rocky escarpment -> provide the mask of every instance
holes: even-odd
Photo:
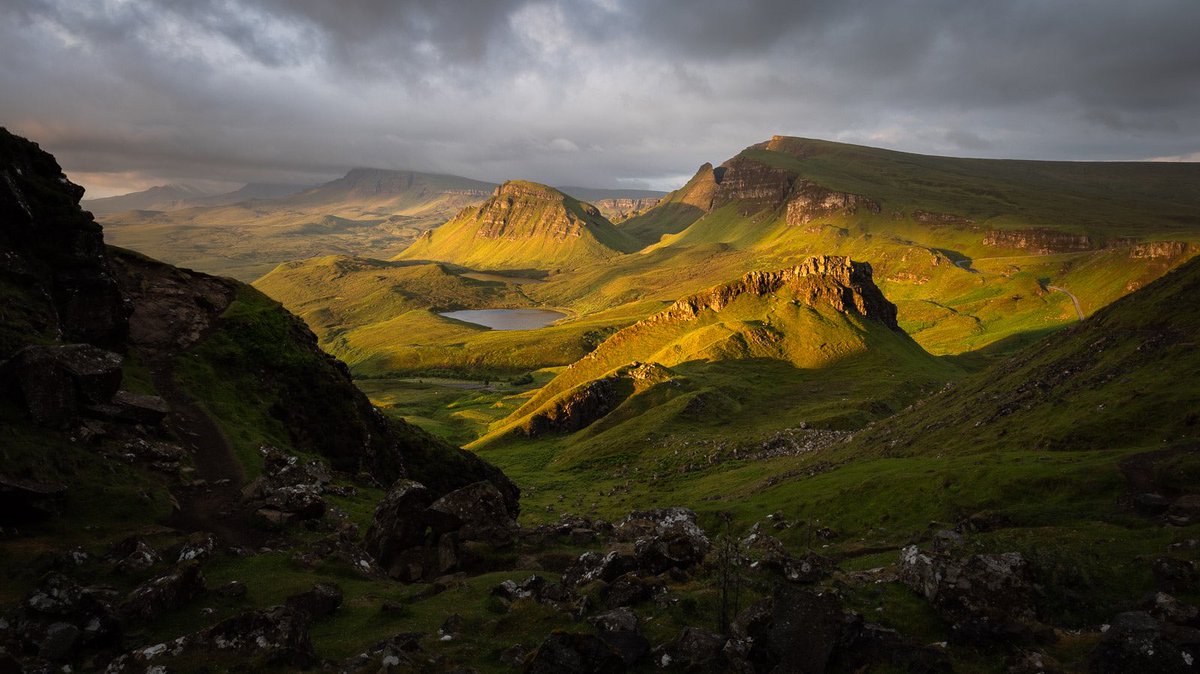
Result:
[[[590,204],[578,201],[553,188],[524,181],[508,181],[496,189],[492,197],[476,209],[468,209],[465,213],[473,212],[472,216],[478,223],[476,236],[487,239],[515,239],[545,237],[558,241],[581,236],[589,225],[605,222],[599,210]]]
[[[655,206],[661,201],[657,198],[613,198],[597,200],[593,203],[600,213],[614,223],[619,222],[639,214]]]
[[[1038,228],[1030,229],[998,230],[989,231],[982,240],[985,246],[1023,250],[1037,254],[1047,254],[1090,250],[1096,247],[1096,242],[1089,236]]]
[[[853,311],[899,332],[896,306],[886,299],[874,283],[870,264],[839,256],[816,256],[808,259],[792,268],[769,272],[752,272],[733,282],[679,300],[666,310],[648,318],[642,322],[649,323],[694,319],[704,310],[719,311],[745,293],[761,296],[785,291],[795,295],[796,299],[811,306],[823,304],[842,312]]]
[[[1190,249],[1188,242],[1178,241],[1154,241],[1133,244],[1129,252],[1130,258],[1141,259],[1171,259],[1181,257],[1187,254]]]
[[[33,143],[0,128],[0,288],[6,289],[3,314],[0,324],[0,359],[6,358],[23,345],[31,334],[42,340],[84,341],[111,348],[122,344],[127,324],[127,311],[107,260],[100,226],[77,205],[85,190],[67,179],[55,159]]]
[[[793,185],[787,202],[786,221],[788,225],[796,226],[806,224],[820,217],[826,217],[837,213],[856,214],[860,209],[877,215],[881,211],[878,203],[860,195],[833,191],[805,179],[797,179]]]
[[[806,224],[815,219],[841,213],[853,215],[861,211],[880,213],[879,203],[861,195],[832,190],[799,176],[792,170],[768,165],[740,154],[716,169],[706,164],[684,188],[668,197],[667,201],[685,201],[707,212],[735,203],[739,214],[745,216],[764,211],[785,210],[787,223],[794,226]]]

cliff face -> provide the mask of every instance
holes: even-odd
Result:
[[[6,316],[0,329],[0,360],[12,354],[25,341],[16,332],[31,332],[49,340],[86,341],[113,348],[122,342],[127,326],[127,313],[106,257],[101,228],[78,204],[85,190],[67,179],[55,159],[31,142],[0,128],[0,283],[13,289],[13,297],[4,299]]]
[[[603,216],[615,223],[637,215],[655,206],[661,201],[657,198],[616,198],[614,199],[604,199],[593,202]]]
[[[743,215],[749,215],[764,210],[773,210],[783,205],[797,176],[788,170],[774,167],[740,157],[735,157],[716,170],[717,188],[713,197],[712,208],[717,209],[734,202],[738,203],[738,212]]]
[[[743,294],[762,296],[779,293],[793,294],[797,300],[812,306],[823,304],[842,312],[852,311],[883,324],[893,330],[899,331],[896,306],[886,299],[874,283],[870,264],[839,256],[818,256],[807,259],[795,267],[771,272],[752,272],[735,281],[677,301],[671,307],[642,321],[648,323],[693,319],[705,309],[719,311]]]
[[[982,243],[987,246],[1018,249],[1038,254],[1046,254],[1090,250],[1096,247],[1094,241],[1086,235],[1078,235],[1051,230],[1033,228],[1035,229],[1001,230],[988,231]]]
[[[492,480],[515,501],[515,488],[491,466],[407,424],[385,418],[354,385],[344,364],[323,352],[306,324],[248,285],[170,266],[131,252],[105,248],[101,228],[77,205],[84,190],[68,181],[53,158],[28,141],[0,130],[0,290],[4,291],[0,352],[0,400],[16,402],[28,421],[50,434],[116,420],[197,416],[210,416],[211,444],[197,451],[230,452],[221,437],[245,418],[259,418],[282,429],[281,437],[293,450],[325,457],[336,470],[366,474],[383,485],[409,473],[408,458],[417,457],[422,479],[451,488],[482,479]],[[162,398],[118,392],[123,380],[121,353],[134,356]],[[38,414],[52,408],[78,415],[43,424]],[[211,412],[186,411],[198,402]],[[454,464],[449,475],[441,463]]]
[[[875,214],[880,213],[880,207],[878,203],[863,196],[849,193],[832,191],[805,179],[797,179],[793,185],[787,204],[786,221],[788,225],[797,226],[806,224],[818,218],[825,217],[839,213],[856,214],[860,209]]]

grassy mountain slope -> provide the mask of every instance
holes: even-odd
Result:
[[[622,461],[646,461],[657,453],[644,449],[652,436],[677,434],[699,437],[713,433],[715,423],[728,433],[761,438],[804,421],[824,428],[851,429],[910,401],[913,391],[923,386],[938,386],[957,375],[955,369],[929,356],[895,325],[895,309],[872,284],[870,268],[843,258],[812,258],[789,270],[755,274],[680,300],[665,310],[614,334],[587,356],[563,370],[473,446],[482,451],[546,434],[548,426],[574,434],[560,440],[561,452],[553,464],[562,467],[621,457]]]
[[[633,250],[638,246],[605,219],[596,208],[552,188],[524,181],[509,181],[500,187],[492,197],[479,207],[465,209],[449,222],[425,234],[395,259],[443,261],[481,269],[548,269],[577,266],[608,259]]]

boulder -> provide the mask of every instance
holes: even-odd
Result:
[[[21,525],[49,518],[60,512],[67,493],[67,487],[63,485],[44,483],[7,477],[0,475],[0,525],[6,526]]]
[[[107,593],[97,588],[86,588],[60,573],[51,573],[41,579],[38,585],[8,617],[11,635],[24,652],[39,653],[43,658],[56,662],[70,661],[84,653],[108,649],[119,643],[121,636],[120,624],[108,600]]]
[[[198,562],[185,562],[171,572],[154,578],[132,590],[118,608],[119,613],[127,620],[136,622],[153,620],[163,614],[178,608],[205,593],[207,589]]]
[[[650,653],[650,644],[640,632],[638,617],[630,608],[620,607],[601,613],[588,620],[597,628],[599,637],[619,654],[625,666],[634,666]]]
[[[19,351],[0,368],[29,415],[37,423],[50,426],[60,426],[77,417],[83,407],[111,402],[121,383],[123,358],[118,354],[87,344],[29,346]]]
[[[427,547],[431,542],[425,512],[434,499],[432,493],[423,485],[412,480],[402,479],[395,482],[377,506],[364,540],[365,551],[392,577],[409,583],[421,579],[426,575]]]
[[[455,533],[461,541],[475,541],[497,546],[509,545],[513,542],[517,529],[501,492],[490,481],[480,481],[451,492],[432,503],[427,510],[427,518],[436,535]]]
[[[1100,643],[1091,654],[1088,667],[1093,674],[1124,674],[1130,672],[1180,673],[1196,671],[1196,658],[1200,656],[1200,631],[1163,624],[1148,613],[1138,611],[1118,614],[1106,629]]]
[[[805,674],[820,674],[824,671],[841,637],[843,625],[843,614],[840,602],[831,594],[809,592],[781,585],[774,594],[772,605],[772,622],[769,634],[769,648],[774,660],[778,661],[777,670]]]
[[[709,539],[696,523],[696,513],[686,508],[675,507],[633,512],[614,528],[619,539],[633,540],[638,567],[642,572],[653,575],[672,569],[687,569],[703,561],[710,547]]]
[[[282,526],[294,521],[317,519],[324,515],[327,505],[322,495],[331,478],[328,469],[319,461],[302,461],[297,457],[273,447],[263,446],[260,451],[264,458],[263,474],[243,490],[243,501],[266,523],[277,526]]]
[[[635,573],[631,572],[622,575],[608,583],[603,589],[601,594],[603,605],[607,608],[613,609],[621,607],[633,606],[651,599],[665,591],[665,586],[662,582],[655,579],[642,578]]]
[[[834,565],[830,560],[815,553],[808,553],[801,557],[796,557],[789,554],[780,540],[767,534],[755,532],[743,539],[742,546],[756,558],[751,567],[773,571],[789,581],[797,583],[809,584],[814,583],[829,575]]]
[[[343,594],[341,590],[335,583],[317,583],[312,589],[291,596],[286,599],[284,605],[299,614],[307,616],[309,621],[321,619],[330,615],[342,604]]]
[[[137,394],[121,390],[114,395],[110,404],[114,411],[113,416],[116,420],[151,426],[159,425],[170,411],[170,407],[162,397],[151,395]]]
[[[126,574],[138,574],[147,570],[162,561],[161,555],[143,539],[136,537],[129,537],[114,547],[114,553],[119,559],[115,567],[118,572]]]
[[[637,560],[634,556],[614,550],[606,553],[591,551],[581,554],[563,575],[563,583],[568,587],[578,587],[597,580],[606,582],[610,582],[622,575],[638,569]]]
[[[424,671],[431,663],[429,657],[423,657],[420,641],[424,635],[420,633],[402,633],[389,638],[342,662],[336,671],[346,674],[358,674],[401,671]]]
[[[619,654],[610,646],[597,636],[589,634],[580,634],[557,631],[552,633],[544,640],[527,660],[523,671],[527,674],[614,674],[627,670]]]
[[[1171,594],[1180,594],[1193,591],[1197,586],[1197,582],[1200,578],[1200,574],[1193,563],[1189,561],[1172,557],[1157,557],[1152,564],[1152,572],[1159,590]]]
[[[142,674],[149,671],[167,671],[159,668],[161,663],[174,660],[184,664],[196,663],[214,655],[227,654],[238,658],[245,671],[255,671],[267,668],[307,669],[317,662],[309,636],[309,615],[288,606],[277,606],[273,608],[247,611],[227,619],[201,631],[171,641],[136,649],[112,661],[106,670],[107,674]]]
[[[1032,588],[1028,575],[1028,564],[1019,553],[979,554],[961,558],[922,553],[915,545],[902,549],[898,571],[899,579],[913,590],[925,597],[944,619],[949,622],[957,638],[974,643],[987,640],[1030,639],[1038,625],[1033,611]]]
[[[657,667],[674,669],[690,672],[715,674],[728,671],[729,664],[724,654],[727,638],[702,628],[688,626],[684,628],[675,639],[654,649],[650,658]]]

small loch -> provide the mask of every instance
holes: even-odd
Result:
[[[462,310],[438,313],[439,315],[449,318],[487,327],[496,330],[528,330],[542,328],[566,316],[566,314],[557,311],[534,309],[483,309],[481,310]]]

